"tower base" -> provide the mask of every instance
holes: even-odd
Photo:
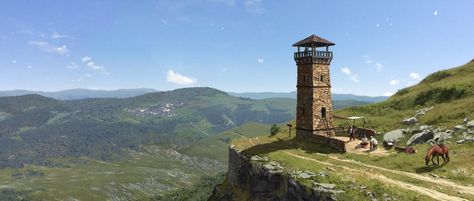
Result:
[[[328,137],[328,132],[324,130],[318,131],[313,131],[298,129],[297,127],[296,132],[296,139],[301,140],[307,141],[315,143],[329,146],[344,153],[346,152],[346,150],[345,141],[336,138],[330,137],[334,136],[334,130],[330,130],[331,133],[332,131],[332,135]]]

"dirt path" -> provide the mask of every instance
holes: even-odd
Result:
[[[352,160],[342,159],[332,156],[328,156],[330,158],[338,161],[360,165],[366,167],[388,172],[405,176],[415,179],[421,180],[425,182],[428,182],[442,185],[455,188],[462,193],[464,193],[474,195],[474,187],[471,187],[457,184],[451,181],[445,179],[439,178],[433,178],[428,176],[424,176],[419,174],[401,171],[370,165],[366,164],[356,161]],[[322,155],[326,156],[328,155],[321,154],[319,155]]]
[[[358,172],[366,175],[383,182],[384,183],[395,185],[407,190],[415,191],[419,193],[430,197],[436,200],[455,201],[462,201],[467,200],[462,198],[448,195],[444,193],[431,189],[419,186],[417,186],[404,182],[395,180],[387,177],[381,174],[375,173],[368,174],[368,173],[359,169],[350,168],[345,166],[336,165],[332,163],[318,160],[311,158],[288,152],[289,151],[284,151],[284,153],[294,157],[319,163],[324,165],[331,166],[339,167],[344,169],[350,172]],[[474,187],[460,185],[448,180],[439,178],[436,179],[434,178],[413,173],[389,169],[381,167],[366,164],[353,160],[341,159],[337,157],[327,155],[318,153],[312,153],[318,155],[327,157],[334,160],[346,163],[350,163],[359,165],[364,167],[376,169],[382,171],[400,175],[423,181],[445,186],[457,189],[459,192],[474,195]],[[258,137],[253,140],[250,137],[249,140],[252,145],[256,145],[255,140],[257,141],[257,144],[263,143]]]
[[[192,123],[193,127],[200,133],[206,136],[210,136],[208,133],[199,128],[196,124]]]
[[[361,154],[366,154],[374,156],[385,156],[389,155],[389,152],[387,150],[383,149],[380,148],[373,151],[372,152],[369,148],[369,146],[364,147],[360,146],[361,140],[355,139],[357,140],[351,141],[350,142],[348,137],[341,137],[337,136],[339,137],[333,137],[339,139],[346,142],[345,144],[346,146],[346,150],[348,153]]]
[[[468,201],[465,199],[448,195],[435,190],[422,187],[399,181],[394,180],[386,177],[380,174],[374,173],[369,174],[361,170],[333,164],[331,163],[320,161],[315,159],[302,156],[285,151],[285,153],[293,157],[311,161],[329,166],[339,167],[350,172],[358,172],[362,174],[365,174],[370,177],[378,180],[384,183],[395,185],[401,188],[408,190],[414,191],[432,198],[436,200],[445,201]]]
[[[248,138],[249,142],[253,145],[251,146],[255,146],[256,145],[253,141],[252,139],[254,138]],[[256,138],[257,140],[258,142],[258,138]]]

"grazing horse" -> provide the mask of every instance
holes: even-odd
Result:
[[[435,144],[437,145],[433,145],[428,151],[425,157],[425,164],[428,165],[431,158],[433,165],[439,165],[439,157],[440,155],[443,159],[445,164],[446,163],[449,162],[450,158],[449,157],[449,151],[447,146],[443,144]],[[437,157],[437,164],[435,164],[434,159],[434,157]]]

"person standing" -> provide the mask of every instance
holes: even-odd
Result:
[[[354,130],[354,126],[350,126],[349,131],[349,136],[350,134],[349,138],[350,137],[349,141],[355,140],[354,134],[355,128]]]
[[[370,150],[376,150],[377,148],[378,142],[372,135],[370,138]]]

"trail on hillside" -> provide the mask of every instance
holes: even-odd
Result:
[[[435,190],[422,187],[413,185],[405,182],[394,180],[377,173],[371,173],[369,174],[361,170],[356,169],[345,166],[337,165],[327,162],[320,161],[312,158],[302,156],[285,151],[284,153],[289,155],[300,159],[307,160],[330,166],[339,167],[345,169],[345,170],[354,172],[355,171],[368,176],[374,179],[376,179],[384,183],[395,185],[407,190],[415,191],[419,193],[440,201],[468,201],[465,199],[448,195],[444,193],[439,192]]]
[[[351,163],[363,166],[370,168],[377,169],[382,171],[386,171],[392,173],[401,175],[431,183],[444,185],[445,186],[457,188],[460,192],[469,194],[474,195],[474,187],[472,187],[461,185],[458,184],[448,180],[440,178],[434,178],[414,173],[407,172],[390,169],[385,168],[366,164],[357,161],[344,159],[336,158],[338,157],[323,155],[332,159],[343,162]]]
[[[364,171],[343,165],[338,165],[328,162],[318,160],[311,158],[288,152],[289,151],[284,151],[284,153],[294,157],[319,163],[328,166],[340,167],[349,172],[357,172],[386,183],[398,186],[401,188],[408,190],[415,191],[419,193],[430,197],[436,200],[445,201],[465,201],[466,199],[458,197],[448,195],[444,193],[436,191],[436,190],[414,185],[404,182],[395,180],[378,173],[373,173],[369,174]],[[400,175],[423,181],[446,186],[452,188],[456,188],[459,192],[474,195],[474,187],[463,186],[455,183],[451,181],[440,178],[436,179],[418,174],[389,169],[381,167],[365,164],[357,161],[344,159],[319,153],[312,153],[318,155],[327,157],[334,160],[345,163],[350,163],[359,165],[364,167],[376,169],[382,171]],[[252,138],[248,138],[250,143],[255,146],[256,144]],[[262,143],[259,138],[255,138],[258,144]]]
[[[193,127],[200,133],[206,136],[211,136],[209,134],[201,129],[194,123],[192,123]]]

